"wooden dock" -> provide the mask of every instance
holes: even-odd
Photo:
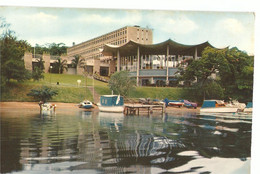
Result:
[[[132,115],[139,115],[140,113],[140,111],[144,111],[148,113],[148,115],[152,113],[153,113],[154,110],[161,110],[162,114],[165,112],[165,105],[150,105],[134,104],[125,104],[125,109],[124,113],[127,115],[131,114]]]

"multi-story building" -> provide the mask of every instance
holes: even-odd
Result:
[[[152,29],[146,28],[142,28],[138,26],[127,26],[111,32],[92,39],[76,45],[75,44],[67,49],[67,55],[60,56],[61,59],[67,59],[68,70],[64,73],[71,74],[82,74],[86,71],[88,75],[93,75],[94,78],[104,78],[101,76],[109,76],[115,72],[125,70],[129,71],[130,76],[136,78],[137,86],[142,85],[152,85],[163,86],[164,84],[172,86],[176,85],[176,74],[177,76],[179,66],[187,66],[186,59],[197,59],[201,57],[203,50],[207,47],[213,47],[210,43],[206,42],[194,45],[187,45],[176,42],[170,39],[160,43],[153,44],[153,33]],[[58,58],[48,55],[41,55],[44,62],[45,72],[52,72],[51,69],[52,65],[56,63]],[[24,55],[25,67],[28,69],[32,70],[34,63],[40,59],[29,53]],[[84,59],[84,66],[72,67],[72,60],[76,55],[80,55],[81,58]]]
[[[111,74],[116,71],[115,63],[109,61],[111,61],[108,56],[104,56],[101,52],[105,44],[120,46],[125,44],[131,40],[143,44],[153,44],[153,34],[152,29],[139,27],[140,26],[127,26],[92,39],[79,44],[73,46],[67,49],[67,55],[69,59],[76,55],[82,56],[80,57],[85,59],[86,69],[89,73],[96,72],[102,75],[107,76]]]

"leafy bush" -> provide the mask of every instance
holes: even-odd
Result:
[[[123,96],[128,96],[130,91],[134,89],[136,83],[134,79],[130,78],[127,71],[119,71],[121,72],[117,72],[112,75],[109,81],[109,87],[115,94],[119,94]]]
[[[50,88],[46,86],[44,86],[40,89],[32,89],[27,95],[27,96],[31,96],[36,100],[43,101],[44,103],[49,100],[51,100],[53,96],[57,95],[58,93],[57,91]]]

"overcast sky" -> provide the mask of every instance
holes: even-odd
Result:
[[[142,27],[147,27],[153,30],[153,35],[154,43],[162,42],[170,38],[175,41],[184,44],[197,44],[208,41],[217,48],[230,47],[237,47],[241,50],[245,51],[250,54],[254,54],[254,27],[255,17],[253,12],[209,12],[165,10],[154,10],[150,9],[146,10],[123,9],[85,8],[74,8],[68,7],[64,8],[50,7],[52,8],[34,7],[22,7],[18,5],[17,7],[5,6],[0,7],[0,15],[6,19],[7,23],[11,24],[11,29],[16,32],[16,36],[20,39],[27,40],[33,47],[36,43],[42,45],[48,43],[63,43],[67,46],[71,46],[73,41],[77,44],[125,26],[131,26],[138,25]]]

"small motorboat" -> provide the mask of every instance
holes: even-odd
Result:
[[[183,100],[184,104],[184,106],[188,108],[192,108],[196,109],[197,107],[197,103],[191,102],[187,100]]]
[[[245,113],[252,113],[253,109],[253,103],[252,102],[248,102],[245,109],[244,110]]]
[[[40,108],[41,115],[52,115],[54,112],[55,114],[56,106],[55,104],[47,103],[40,102],[39,104]]]
[[[168,100],[167,98],[165,99],[164,100],[164,101],[167,107],[168,106],[176,106],[180,107],[184,106],[184,101],[178,100]]]
[[[238,110],[243,108],[243,104],[235,103],[236,104],[230,103],[226,104],[223,100],[204,100],[203,104],[200,110],[201,113],[234,113],[238,112]]]
[[[87,100],[82,101],[79,105],[79,109],[80,108],[90,109],[93,108],[93,103]]]

